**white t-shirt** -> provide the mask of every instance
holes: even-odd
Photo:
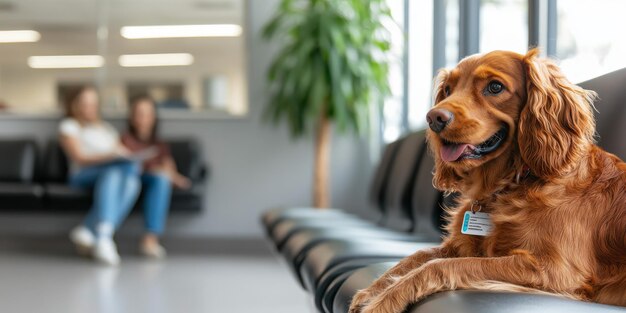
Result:
[[[78,140],[80,153],[86,156],[93,156],[109,154],[115,151],[119,143],[119,135],[115,128],[110,124],[104,121],[83,125],[73,118],[66,118],[59,124],[59,133],[62,135],[74,138]],[[73,162],[71,162],[71,170],[74,172],[78,170],[79,166]]]

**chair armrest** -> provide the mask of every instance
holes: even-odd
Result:
[[[197,172],[195,173],[194,177],[190,177],[191,181],[195,183],[201,183],[206,181],[210,175],[210,170],[208,166],[204,163],[202,163],[199,168]]]

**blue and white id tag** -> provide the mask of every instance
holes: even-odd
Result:
[[[468,210],[465,212],[461,232],[463,234],[481,236],[486,236],[490,233],[493,226],[490,217],[488,213],[480,212],[472,212]]]

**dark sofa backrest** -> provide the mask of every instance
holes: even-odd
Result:
[[[397,150],[395,158],[389,170],[389,178],[384,193],[384,211],[385,217],[384,226],[401,231],[409,231],[413,226],[410,216],[412,215],[409,201],[412,191],[410,187],[417,173],[416,171],[419,166],[420,159],[426,148],[425,141],[425,131],[418,131],[406,135],[402,140]]]
[[[413,231],[418,234],[431,238],[437,238],[441,235],[439,217],[441,214],[441,206],[442,193],[434,188],[432,181],[435,163],[431,151],[425,150],[422,156],[417,170],[417,174],[411,187],[412,192],[412,196],[410,200],[414,222]]]
[[[176,164],[180,173],[188,177],[193,181],[201,180],[205,170],[201,148],[197,140],[188,138],[180,139],[166,140]],[[52,182],[66,182],[68,171],[68,160],[57,139],[51,139],[48,144],[46,152],[44,165],[45,169],[46,180]]]
[[[66,156],[60,145],[59,141],[55,139],[50,139],[46,147],[45,157],[44,164],[44,168],[45,180],[49,182],[67,182],[68,166],[68,161]]]
[[[3,139],[5,140],[0,140],[0,181],[7,182],[11,182],[28,183],[34,180],[36,164],[37,162],[37,150],[36,143],[32,140],[27,139],[23,140]]]
[[[402,139],[399,139],[389,144],[385,147],[371,182],[369,192],[369,200],[371,204],[377,208],[381,208],[383,205],[384,190],[389,176],[389,170],[394,160],[399,146]]]
[[[205,174],[206,169],[204,167],[204,159],[201,146],[197,140],[192,138],[184,138],[180,139],[176,139],[166,140],[179,172],[183,175],[190,178],[193,181],[198,181],[202,179]]]
[[[626,69],[621,69],[579,84],[583,88],[597,92],[600,99],[596,103],[597,112],[595,112],[598,138],[598,145],[609,152],[615,154],[626,162]]]

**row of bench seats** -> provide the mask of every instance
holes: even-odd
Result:
[[[301,286],[312,295],[316,308],[320,312],[332,313],[347,312],[352,296],[359,290],[367,287],[377,278],[403,258],[421,249],[437,245],[441,242],[443,221],[441,207],[454,205],[454,195],[445,196],[432,187],[433,158],[427,150],[423,130],[408,135],[388,145],[384,151],[371,183],[370,198],[371,206],[351,213],[336,209],[318,210],[311,208],[272,209],[262,216],[262,222],[275,250],[281,255]],[[474,291],[451,291],[434,295],[415,305],[409,312],[530,312],[626,312],[623,308],[563,299],[555,296]],[[626,69],[581,84],[584,88],[597,90],[602,100],[596,105],[600,113],[597,117],[599,145],[626,160],[626,145],[622,139],[626,131],[626,107],[616,93],[624,94],[621,88],[626,82]]]
[[[40,153],[36,141],[32,139],[5,139],[0,140],[0,211],[27,212],[43,210],[58,211],[86,211],[91,205],[92,201],[90,191],[72,188],[67,185],[68,161],[58,142],[53,139],[48,142],[44,153]],[[203,159],[199,143],[193,139],[179,139],[167,141],[179,171],[192,180],[194,186],[189,190],[173,190],[171,211],[197,212],[203,207],[204,183],[207,173],[207,169]]]

